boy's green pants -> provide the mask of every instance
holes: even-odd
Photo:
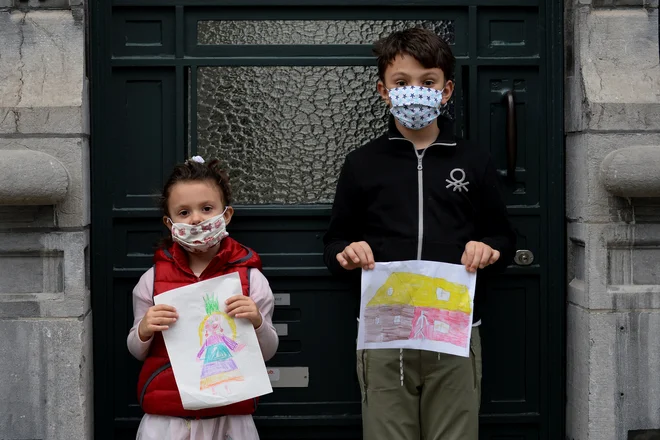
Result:
[[[472,331],[469,358],[420,350],[402,350],[403,385],[401,385],[401,368],[400,349],[388,349],[358,350],[357,355],[357,371],[362,393],[363,440],[477,440],[481,385],[481,346],[479,330],[476,326]]]

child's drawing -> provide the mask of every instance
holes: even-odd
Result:
[[[243,294],[239,273],[232,273],[171,290],[154,297],[154,303],[167,304],[176,308],[179,315],[177,321],[162,333],[171,362],[173,372],[184,408],[194,410],[227,405],[270,393],[272,389],[254,327],[248,319],[234,319],[226,314],[226,302],[229,297]]]
[[[471,332],[475,276],[466,272],[461,266],[422,261],[378,263],[373,271],[363,271],[363,287],[359,338],[358,345],[367,348],[418,348],[465,355],[469,352],[469,343]]]
[[[207,389],[231,381],[240,381],[244,379],[231,353],[237,353],[245,347],[236,341],[236,325],[234,319],[220,310],[218,300],[215,296],[205,295],[204,300],[206,314],[199,327],[199,335],[201,348],[197,355],[198,360],[203,358],[203,365],[200,380],[200,390]]]

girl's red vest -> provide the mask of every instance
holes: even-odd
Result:
[[[256,409],[257,399],[252,399],[225,406],[199,410],[184,410],[161,332],[156,332],[139,376],[138,385],[138,399],[144,412],[150,414],[191,418],[209,418],[227,415],[243,415],[252,414]],[[159,249],[155,255],[153,296],[170,290],[204,280],[231,273],[238,272],[240,276],[244,295],[249,296],[249,268],[261,269],[260,257],[252,250],[228,237],[222,240],[219,252],[211,261],[199,278],[190,270],[186,251],[176,244],[167,249]]]

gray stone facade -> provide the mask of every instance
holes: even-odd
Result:
[[[568,257],[567,356],[567,438],[573,440],[626,440],[630,432],[660,428],[660,313],[660,74],[658,38],[658,2],[567,0],[565,4],[565,106]]]
[[[568,244],[567,317],[567,374],[566,437],[572,440],[626,440],[630,430],[660,429],[660,291],[660,77],[657,0],[565,0],[565,50],[566,207]],[[90,210],[88,97],[84,56],[85,30],[80,0],[31,0],[20,5],[37,8],[45,5],[61,9],[20,11],[12,0],[0,0],[0,329],[3,336],[0,345],[0,439],[88,439],[93,437],[92,339],[89,282],[89,238]]]
[[[62,10],[32,10],[0,9],[0,335],[0,396],[0,439],[88,439],[93,437],[92,322],[88,277],[88,228],[90,223],[89,138],[85,61],[85,30],[81,12],[67,3]],[[57,6],[48,1],[20,4],[31,7]],[[14,6],[3,0],[0,8]]]

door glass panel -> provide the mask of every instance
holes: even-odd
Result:
[[[371,44],[378,39],[395,31],[415,27],[430,29],[442,37],[450,44],[454,44],[454,20],[353,20],[349,21],[329,20],[216,20],[198,22],[198,45],[298,45],[349,44]]]
[[[219,158],[230,173],[235,204],[301,204],[332,203],[337,178],[347,153],[385,132],[388,111],[376,90],[377,72],[375,66],[231,66],[227,67],[203,67],[198,69],[197,150],[204,158]],[[453,116],[453,102],[443,110],[447,115]]]

